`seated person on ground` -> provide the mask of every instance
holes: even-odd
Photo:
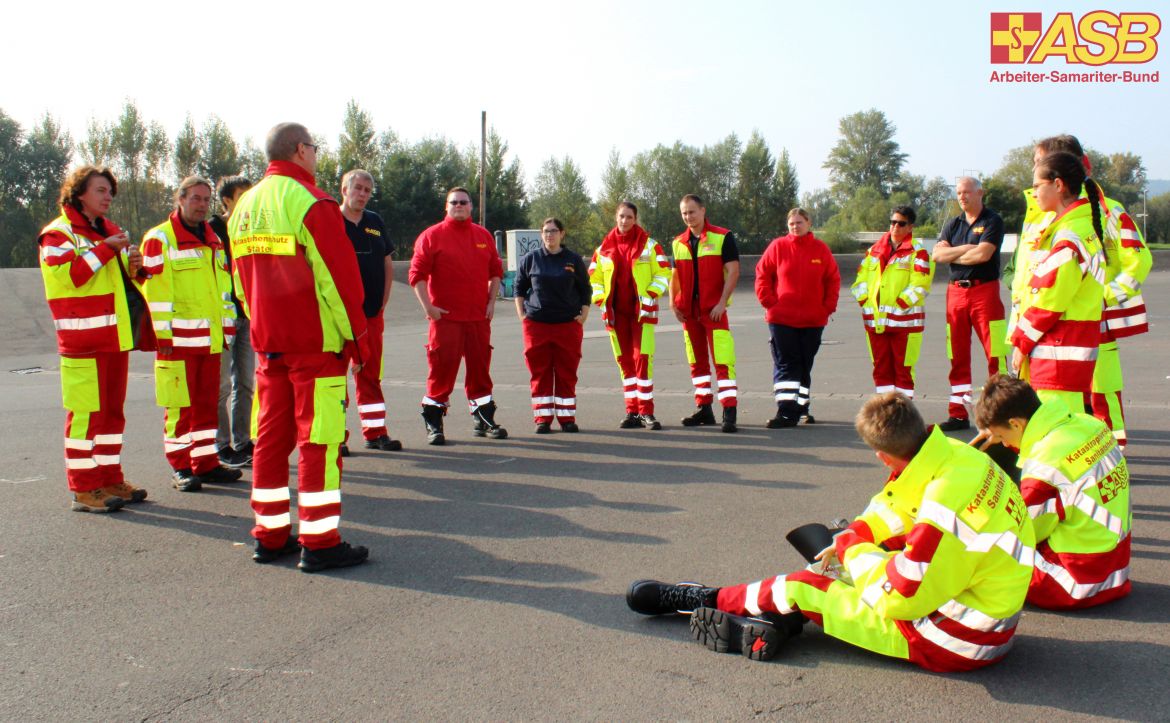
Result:
[[[1000,660],[1009,649],[1032,574],[1033,529],[1018,489],[987,456],[933,428],[928,431],[918,411],[906,396],[896,392],[871,397],[857,414],[856,429],[892,474],[864,512],[821,551],[819,562],[802,571],[718,589],[691,583],[669,585],[646,579],[632,584],[626,601],[634,611],[649,615],[693,611],[689,625],[694,638],[716,651],[739,651],[751,659],[770,659],[807,619],[821,626],[828,635],[863,648],[942,672],[975,669]]]
[[[1070,410],[1061,398],[1042,402],[1026,381],[999,374],[986,383],[976,407],[976,421],[981,431],[976,441],[997,442],[1019,450],[1019,466],[1022,470],[1021,491],[1033,522],[1037,544],[1032,581],[1026,601],[1049,609],[1073,609],[1093,606],[1126,596],[1132,589],[1128,578],[1132,520],[1129,497],[1129,477],[1124,457],[1107,425],[1092,416]]]

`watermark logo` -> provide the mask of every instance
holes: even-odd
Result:
[[[1160,79],[1158,71],[1146,72],[1124,69],[1114,72],[1102,66],[1117,65],[1132,66],[1148,63],[1156,58],[1159,49],[1157,39],[1162,27],[1161,19],[1157,14],[1145,12],[1119,12],[1097,10],[1078,17],[1068,12],[1057,13],[1047,25],[1041,12],[990,12],[990,64],[1023,66],[1018,72],[993,70],[990,82],[1157,83]],[[1050,70],[1039,67],[1046,65],[1058,67]]]
[[[1042,14],[1037,12],[1026,13],[991,13],[991,62],[995,64],[1026,63],[1042,33]]]

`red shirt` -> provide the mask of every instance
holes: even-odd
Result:
[[[799,328],[823,327],[827,325],[829,316],[836,311],[840,288],[840,272],[829,247],[809,233],[799,237],[788,235],[774,239],[764,253],[756,267],[755,286],[756,295],[764,309],[767,322]]]
[[[427,281],[429,298],[432,304],[448,311],[441,319],[452,321],[482,321],[486,319],[490,280],[503,278],[503,270],[493,236],[483,227],[470,221],[455,221],[449,217],[423,231],[416,240],[407,282],[413,287],[421,281]]]

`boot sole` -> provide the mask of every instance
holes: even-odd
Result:
[[[325,563],[321,563],[306,565],[304,561],[299,562],[297,566],[300,571],[307,573],[315,573],[325,571],[331,569],[338,569],[352,567],[362,564],[368,561],[368,556],[359,559]]]
[[[750,660],[764,661],[772,659],[778,651],[784,637],[773,625],[718,610],[714,608],[699,608],[692,613],[690,623],[691,636],[712,651],[723,653],[741,653]]]
[[[77,501],[71,501],[71,511],[95,513],[109,513],[121,510],[125,503],[120,504],[116,503],[100,507],[96,507],[84,504]]]

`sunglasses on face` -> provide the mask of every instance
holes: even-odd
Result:
[[[469,205],[471,201],[465,200],[450,200],[447,204],[454,206],[458,206]]]
[[[891,226],[902,227],[908,226],[911,223],[907,221],[891,220],[890,223]]]

